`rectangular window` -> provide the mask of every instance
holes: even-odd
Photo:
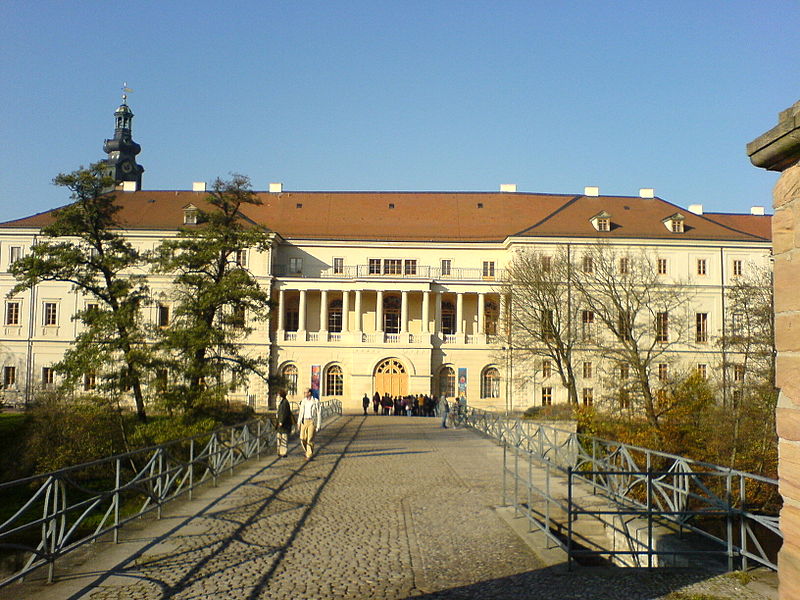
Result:
[[[743,390],[739,389],[733,391],[733,401],[735,406],[738,406],[743,401],[744,397],[744,395]]]
[[[402,272],[402,259],[384,259],[383,273],[387,275],[400,275]]]
[[[541,402],[543,406],[548,406],[552,405],[552,387],[543,387],[541,390]]]
[[[745,369],[744,365],[734,365],[734,382],[743,382],[745,378]]]
[[[53,326],[57,325],[57,303],[53,302],[43,302],[43,326]]]
[[[96,389],[96,374],[93,372],[89,372],[84,375],[84,381],[83,379],[84,387],[84,391],[90,391]]]
[[[548,256],[543,256],[541,260],[541,264],[543,272],[550,272],[552,268],[552,257]]]
[[[707,266],[706,259],[697,259],[697,273],[698,275],[703,276],[707,274]]]
[[[742,275],[742,261],[740,260],[734,260],[733,263],[733,275],[738,277]]]
[[[668,267],[667,259],[663,258],[659,258],[657,262],[657,273],[660,275],[666,275]]]
[[[619,260],[619,273],[622,274],[628,274],[629,272],[629,258],[627,257],[621,257]]]
[[[553,311],[549,309],[544,309],[542,312],[541,322],[542,332],[542,338],[546,341],[553,340],[555,333],[555,329],[553,317]]]
[[[167,386],[168,377],[168,373],[167,369],[157,369],[155,373],[155,388],[161,391],[165,390]]]
[[[658,363],[658,379],[661,381],[666,381],[668,377],[668,364],[664,363]]]
[[[592,338],[594,329],[594,312],[589,310],[582,310],[582,331],[583,339],[587,340]]]
[[[233,327],[241,329],[245,327],[246,323],[246,308],[243,306],[238,306],[233,309],[231,317],[231,323]]]
[[[482,270],[482,274],[484,278],[495,278],[495,261],[483,261]]]
[[[16,366],[4,366],[3,389],[13,389],[16,385]]]
[[[593,273],[594,271],[593,258],[590,256],[583,257],[582,266],[584,273]]]
[[[451,259],[442,259],[440,265],[441,263],[441,276],[451,276]]]
[[[404,262],[404,275],[417,275],[417,259],[406,259]]]
[[[296,307],[290,307],[286,309],[285,320],[285,330],[289,332],[294,332],[298,331],[299,327],[299,309]]]
[[[338,257],[333,259],[333,274],[344,274],[344,258]]]
[[[706,343],[708,340],[708,313],[696,313],[696,343]]]
[[[582,392],[583,406],[593,406],[593,388],[583,388]]]
[[[9,265],[13,264],[19,260],[22,256],[22,247],[18,246],[11,246],[9,250]]]
[[[289,259],[289,273],[302,273],[303,261],[302,257],[295,257]]]
[[[241,267],[247,267],[247,249],[241,249],[236,251],[236,258],[235,260],[237,265]]]
[[[165,327],[169,326],[170,322],[170,307],[159,303],[158,307],[157,318],[157,323],[159,327]]]
[[[740,335],[741,333],[742,327],[744,320],[742,313],[733,313],[731,316],[731,335]]]
[[[630,372],[628,364],[624,363],[619,365],[618,370],[618,376],[620,380],[626,380],[629,376]]]
[[[603,232],[609,231],[610,227],[610,220],[607,218],[597,218],[597,230]]]
[[[626,409],[630,409],[630,396],[629,391],[625,389],[621,389],[619,392],[619,402],[620,408]]]
[[[705,364],[698,364],[697,367],[697,371],[698,375],[704,379],[707,377],[707,365]]]
[[[550,360],[542,360],[542,378],[549,378],[552,373],[552,364]]]
[[[667,343],[669,339],[669,334],[668,327],[669,321],[668,312],[656,312],[656,341],[660,343]]]
[[[631,334],[632,330],[631,323],[631,313],[628,311],[620,311],[618,315],[617,325],[618,329],[618,334],[622,339],[628,338]]]
[[[42,367],[42,373],[41,380],[43,387],[51,387],[54,383],[54,369],[51,367]]]
[[[368,264],[368,270],[370,275],[380,275],[381,271],[381,259],[369,259]]]
[[[19,325],[20,321],[20,301],[8,301],[6,304],[6,312],[5,325]]]
[[[583,363],[583,379],[591,379],[593,376],[593,363],[587,361]]]

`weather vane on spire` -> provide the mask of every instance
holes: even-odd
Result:
[[[121,88],[123,93],[122,96],[123,104],[125,104],[127,100],[127,94],[133,92],[133,90],[127,86],[127,82],[123,82],[123,87]]]

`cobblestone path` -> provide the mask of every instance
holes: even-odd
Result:
[[[692,570],[655,574],[618,569],[580,569],[569,574],[562,566],[546,566],[495,512],[501,501],[500,469],[502,450],[469,430],[440,429],[436,419],[344,415],[320,431],[317,457],[307,463],[296,447],[287,459],[268,458],[238,475],[233,485],[187,507],[177,507],[155,535],[145,526],[124,543],[139,542],[136,551],[106,566],[103,552],[70,569],[70,575],[45,588],[21,587],[27,597],[48,600],[56,598],[109,600],[305,598],[457,598],[618,599],[684,598],[666,595],[684,586],[684,593],[702,591],[709,598],[763,598],[724,576],[709,580]],[[13,598],[13,585],[0,598]]]

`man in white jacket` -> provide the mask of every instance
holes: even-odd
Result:
[[[298,421],[300,429],[300,441],[305,453],[306,459],[311,459],[313,455],[314,445],[314,438],[316,430],[319,424],[320,412],[319,403],[313,396],[311,389],[307,389],[304,398],[299,405]]]

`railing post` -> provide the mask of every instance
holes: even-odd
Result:
[[[593,435],[592,440],[592,493],[596,495],[596,473],[598,469],[596,456],[597,456],[596,448],[597,446],[597,440]]]
[[[507,465],[507,443],[503,440],[503,506],[508,506],[507,489],[507,472],[508,474]]]
[[[189,473],[189,486],[188,497],[190,501],[193,497],[194,477],[194,439],[190,439],[189,459],[188,463]]]
[[[217,452],[218,441],[217,434],[213,433],[212,435],[209,456],[212,468],[212,479],[213,487],[217,487],[218,483],[218,474],[217,463],[218,459]]]
[[[519,476],[519,470],[518,466],[519,456],[519,447],[515,443],[514,450],[515,455],[514,458],[514,462],[515,466],[514,473],[514,498],[515,516],[517,515],[519,504],[518,496]]]
[[[115,462],[115,480],[114,503],[114,531],[113,540],[115,544],[119,544],[119,535],[120,499],[121,469],[121,462],[118,457]]]
[[[256,432],[257,437],[256,441],[257,459],[260,460],[261,456],[262,431],[262,424],[260,418],[257,422],[257,434]]]
[[[726,476],[726,493],[727,515],[726,519],[727,541],[728,567],[729,572],[733,570],[733,518],[732,514],[733,510],[732,505],[732,475],[729,471]]]
[[[652,498],[652,472],[648,465],[647,474],[647,496],[646,500],[647,518],[647,532],[648,538],[647,545],[648,565],[648,569],[653,569],[653,541],[652,537],[653,529]]]
[[[162,511],[163,473],[163,447],[158,447],[158,464],[157,487],[157,519],[162,519]]]
[[[743,571],[748,571],[747,542],[747,525],[745,521],[746,501],[746,480],[743,474],[739,476],[740,482],[739,489],[740,495],[740,517],[740,546],[741,544],[740,554],[742,562],[741,569]]]
[[[549,534],[551,530],[550,519],[550,504],[551,500],[550,479],[550,462],[545,460],[545,495],[546,493],[545,502],[545,523],[547,535],[546,534],[547,548],[551,548],[550,543],[551,539]]]
[[[567,544],[568,566],[568,571],[572,571],[572,531],[573,509],[573,491],[572,493],[573,475],[572,466],[570,465],[567,469],[567,481],[568,485],[567,496]]]
[[[530,533],[532,524],[531,522],[530,515],[532,514],[531,497],[533,484],[532,475],[532,464],[533,460],[532,453],[528,447],[527,453],[528,470],[527,491],[527,501],[528,523],[528,530]]]

